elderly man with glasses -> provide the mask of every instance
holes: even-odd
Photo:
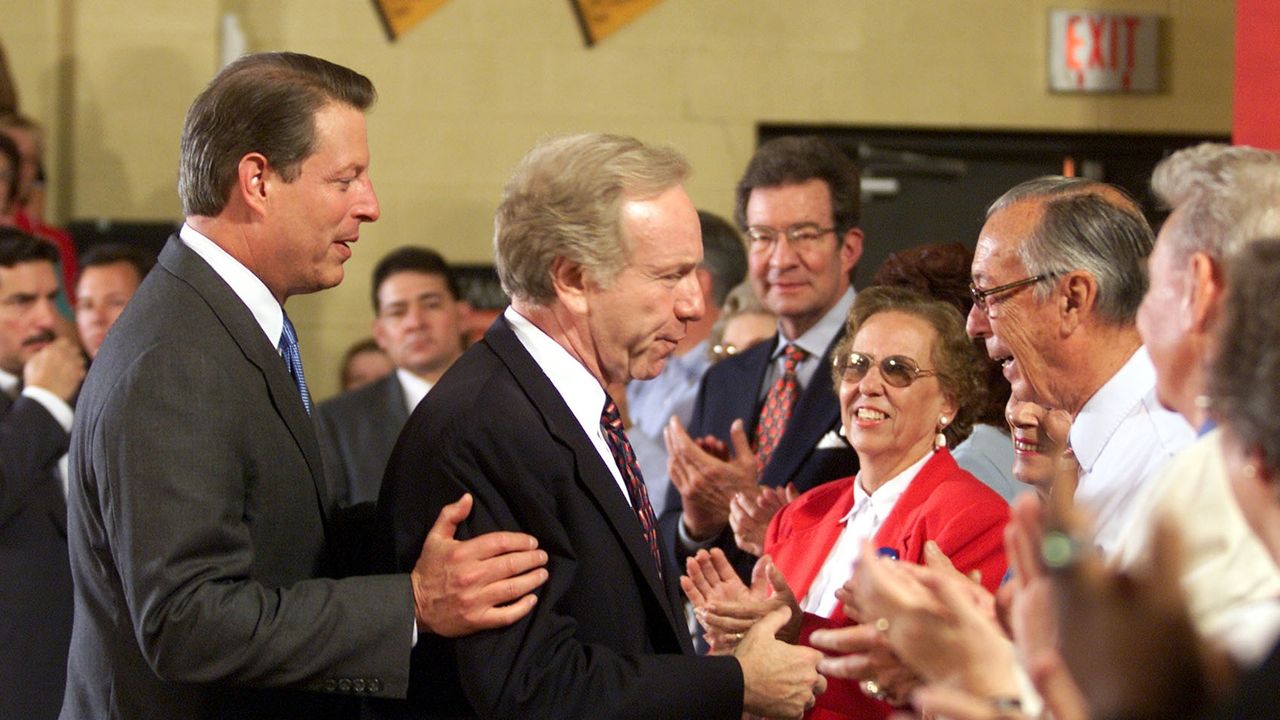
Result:
[[[1118,542],[1142,483],[1194,437],[1189,425],[1178,415],[1162,408],[1155,395],[1155,371],[1134,322],[1146,288],[1145,261],[1153,246],[1153,234],[1137,205],[1117,188],[1090,180],[1047,177],[1024,182],[1008,191],[991,206],[977,243],[972,268],[974,305],[968,317],[968,334],[984,341],[990,357],[1001,363],[1015,398],[1065,410],[1075,419],[1068,442],[1081,467],[1074,499],[1096,517],[1096,542],[1106,553]],[[1018,450],[1034,454],[1035,447]]]

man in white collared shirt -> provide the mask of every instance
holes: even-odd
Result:
[[[1118,188],[1091,180],[1046,177],[1019,184],[993,203],[977,243],[972,268],[975,303],[968,317],[969,335],[984,340],[989,357],[1002,363],[1014,397],[1069,412],[1074,419],[1069,442],[1081,466],[1075,498],[1095,519],[1096,543],[1106,552],[1111,552],[1134,506],[1133,499],[1141,485],[1194,438],[1190,426],[1179,416],[1160,407],[1154,396],[1155,374],[1134,323],[1146,286],[1143,266],[1155,239],[1139,207]]]
[[[85,374],[85,358],[73,341],[55,336],[60,286],[56,272],[57,250],[47,242],[4,227],[0,232],[0,586],[0,718],[55,718],[61,705],[72,619],[72,591],[66,544],[65,459],[73,416],[70,403]]]
[[[410,246],[391,251],[378,262],[373,273],[374,339],[395,365],[395,372],[366,386],[342,394],[319,405],[316,412],[329,483],[335,493],[333,501],[341,507],[376,501],[387,461],[406,419],[463,350],[463,328],[468,307],[460,296],[457,280],[442,255],[428,248]]]

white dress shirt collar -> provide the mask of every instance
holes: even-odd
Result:
[[[503,314],[518,339],[559,393],[615,480],[625,500],[630,504],[630,495],[620,469],[605,438],[601,423],[606,394],[599,382],[582,363],[557,342],[509,305]]]
[[[855,296],[855,291],[851,285],[835,304],[822,317],[816,324],[797,338],[788,340],[784,334],[780,323],[777,337],[777,341],[771,357],[775,360],[780,356],[787,345],[794,344],[807,352],[811,358],[821,358],[845,324]]]
[[[224,280],[250,311],[273,347],[278,347],[283,329],[283,309],[262,281],[251,271],[213,241],[200,233],[189,225],[183,224],[179,234],[186,246],[207,262],[218,276]]]
[[[575,358],[562,346],[509,305],[504,312],[504,316],[521,342],[563,398],[573,414],[590,437],[592,427],[599,431],[606,394],[599,382],[579,360]]]
[[[403,368],[397,368],[396,374],[401,386],[407,410],[411,414],[417,406],[429,392],[434,384]]]
[[[933,453],[927,453],[916,462],[880,486],[874,493],[868,494],[862,486],[861,473],[854,480],[854,502],[849,512],[841,519],[840,523],[848,523],[851,518],[869,509],[878,520],[874,527],[877,531],[912,481]]]
[[[843,526],[800,604],[803,610],[824,617],[830,617],[839,606],[834,593],[849,578],[856,560],[860,557],[863,543],[877,535],[903,494],[933,453],[929,452],[915,463],[883,484],[869,496],[862,487],[860,479],[855,477],[853,484],[854,501],[850,511],[837,522]]]
[[[20,378],[4,370],[0,369],[0,391],[12,398],[16,398],[18,394],[18,390]]]
[[[1155,383],[1155,371],[1145,347],[1140,346],[1129,359],[1085,404],[1073,422],[1069,435],[1071,447],[1084,472],[1091,472],[1108,442],[1121,424],[1143,400]]]

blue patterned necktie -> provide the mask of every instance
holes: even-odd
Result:
[[[306,411],[309,415],[312,408],[310,395],[305,379],[297,339],[296,331],[287,314],[283,314],[283,328],[278,347],[287,370],[293,379],[301,396]]]
[[[625,482],[632,507],[636,514],[641,526],[660,579],[662,576],[662,562],[656,535],[656,520],[634,452],[625,434],[621,417],[618,408],[612,399],[606,396],[606,402],[602,413],[601,424],[608,445]]]

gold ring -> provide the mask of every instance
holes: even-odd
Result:
[[[883,617],[876,619],[873,625],[876,630],[882,634],[886,634],[890,627],[890,621],[886,618]]]

